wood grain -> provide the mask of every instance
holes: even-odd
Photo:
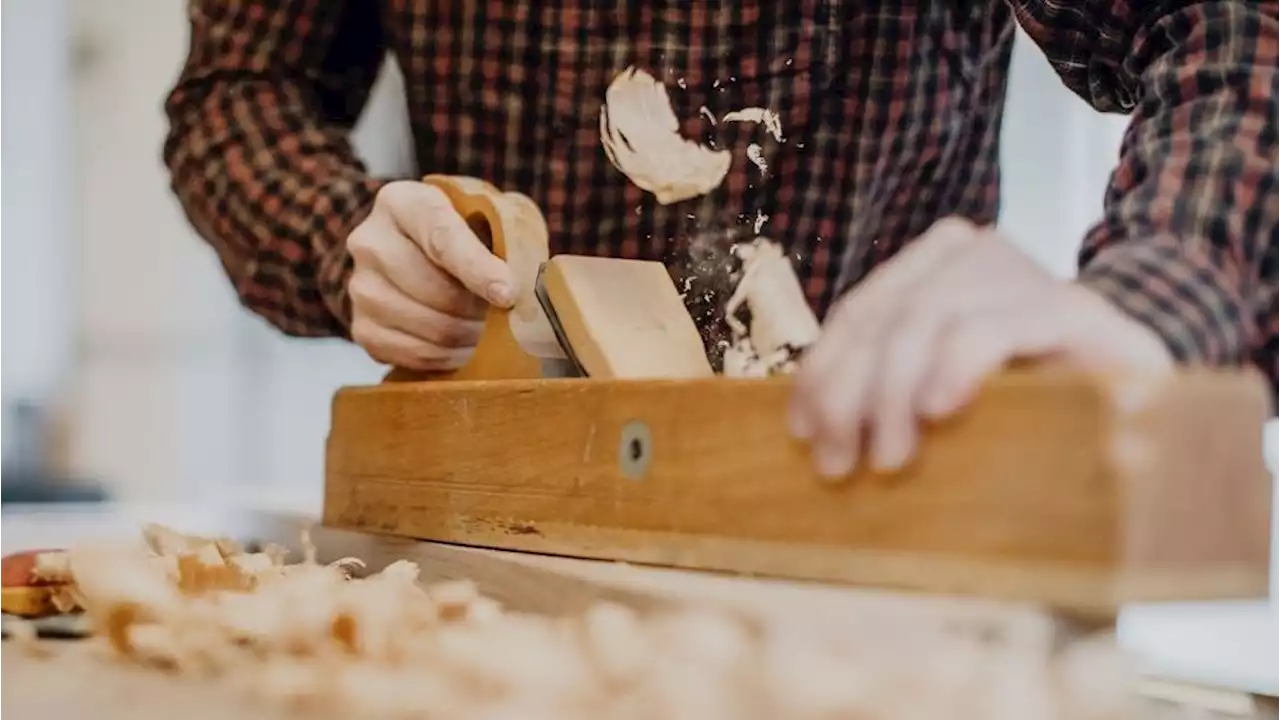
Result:
[[[544,278],[546,292],[572,348],[590,377],[631,379],[712,377],[713,373],[700,335],[665,267],[661,262],[566,255],[558,255],[548,261]]]
[[[784,421],[790,386],[788,379],[649,381],[547,380],[397,384],[340,390],[334,400],[326,466],[324,523],[334,527],[489,547],[687,567],[1027,600],[1074,611],[1110,613],[1124,601],[1264,596],[1268,590],[1271,483],[1256,442],[1268,401],[1264,384],[1255,375],[1190,371],[1162,381],[1111,383],[1087,376],[1041,371],[1013,373],[994,379],[963,416],[928,431],[919,458],[897,477],[860,473],[835,486],[818,481],[804,445],[789,438]],[[623,440],[640,423],[649,436],[649,463],[636,478],[627,475],[631,445]]]
[[[579,614],[598,602],[615,602],[645,613],[693,607],[723,611],[760,623],[797,619],[835,630],[852,622],[877,624],[968,621],[1012,622],[1049,617],[1044,609],[1026,602],[896,591],[778,578],[756,577],[515,551],[488,549],[338,529],[324,526],[310,528],[310,535],[322,563],[345,557],[359,557],[365,564],[364,573],[375,573],[395,561],[408,560],[420,566],[422,583],[469,579],[484,594],[510,610],[554,616]],[[309,521],[299,518],[261,540],[293,545]]]

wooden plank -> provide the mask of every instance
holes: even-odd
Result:
[[[335,396],[327,454],[324,520],[333,527],[505,549],[1027,600],[1080,612],[1112,613],[1124,601],[1264,596],[1268,591],[1271,483],[1256,442],[1268,403],[1265,386],[1253,375],[1191,371],[1164,381],[1113,386],[1085,376],[1041,371],[1011,373],[994,380],[962,417],[928,430],[919,459],[896,477],[860,473],[837,485],[819,481],[804,445],[788,437],[784,417],[791,384],[787,378],[638,381],[556,380],[414,383],[343,389]]]
[[[311,529],[311,537],[322,562],[350,556],[363,560],[367,572],[375,572],[397,560],[413,560],[421,569],[423,583],[464,579],[475,583],[480,592],[512,610],[548,615],[569,615],[579,613],[599,602],[616,602],[645,613],[690,606],[722,610],[761,622],[795,617],[833,627],[849,620],[880,622],[909,619],[915,624],[928,617],[938,620],[1045,617],[1045,609],[1023,602],[896,591],[775,578],[754,577],[514,551],[492,550],[322,527]],[[293,544],[304,525],[301,521],[271,537],[271,541]]]

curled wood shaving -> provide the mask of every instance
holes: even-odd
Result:
[[[213,538],[196,535],[187,535],[158,524],[152,523],[144,526],[143,531],[144,540],[154,554],[162,556],[174,556],[186,554],[199,553],[206,550],[216,553],[222,557],[244,553],[243,547],[235,541],[225,538]]]
[[[725,308],[725,316],[731,332],[731,344],[724,355],[723,374],[730,376],[757,377],[795,372],[797,355],[818,339],[820,327],[804,295],[793,267],[776,242],[758,236],[754,241],[737,245],[734,252],[742,259],[741,277]],[[739,316],[745,310],[751,314],[749,327]]]
[[[1005,625],[1005,636],[980,622],[930,627],[853,621],[857,633],[834,633],[819,623],[761,626],[716,610],[692,608],[643,616],[623,606],[600,602],[578,617],[554,618],[506,611],[467,580],[421,584],[418,565],[402,560],[364,577],[351,577],[362,564],[350,558],[324,565],[307,552],[302,563],[285,564],[278,553],[211,553],[226,544],[178,541],[176,534],[152,533],[175,557],[133,548],[85,548],[71,551],[69,567],[92,624],[117,656],[170,672],[218,678],[232,689],[309,714],[342,717],[666,718],[707,720],[747,718],[856,718],[863,720],[994,718],[1093,720],[1116,717],[1130,688],[1105,643],[1060,654],[1047,627]],[[1086,662],[1107,667],[1113,682],[1090,681]]]
[[[38,553],[34,557],[34,564],[32,570],[32,578],[35,584],[45,583],[50,584],[63,584],[70,581],[69,555],[63,551],[47,551]]]
[[[68,579],[62,584],[51,587],[50,603],[56,612],[62,614],[74,613],[82,608],[81,598],[75,585]]]
[[[643,70],[629,67],[617,76],[608,88],[600,116],[600,128],[602,144],[611,163],[637,186],[653,194],[660,204],[666,205],[706,194],[723,182],[733,161],[729,152],[710,148],[680,136],[680,126],[664,85]]]
[[[746,123],[756,123],[763,124],[765,128],[774,138],[779,143],[786,142],[783,134],[780,115],[775,111],[761,107],[750,107],[730,112],[723,117],[722,122],[727,123],[737,122]]]
[[[732,155],[726,150],[719,150],[681,137],[680,126],[665,86],[646,71],[629,66],[610,83],[600,115],[601,142],[609,161],[635,185],[653,194],[659,203],[665,205],[704,195],[722,184],[732,164]],[[723,123],[761,123],[777,142],[785,142],[779,113],[762,107],[750,107],[726,113]],[[768,168],[761,145],[752,142],[747,149],[747,157],[762,173],[767,174]],[[714,123],[714,117],[705,106],[699,110]]]

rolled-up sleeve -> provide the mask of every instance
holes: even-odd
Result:
[[[1276,384],[1277,365],[1277,3],[1252,0],[1198,2],[1010,1],[1021,24],[1043,49],[1066,84],[1101,111],[1128,112],[1133,116],[1105,197],[1105,217],[1087,234],[1081,254],[1079,280],[1158,333],[1179,362],[1218,365],[1256,364]]]
[[[287,334],[302,336],[347,336],[350,311],[345,286],[351,263],[345,248],[347,234],[367,213],[382,182],[369,176],[348,142],[348,134],[367,100],[384,54],[376,3],[353,0],[192,0],[189,4],[191,37],[188,58],[164,106],[170,125],[163,152],[175,192],[192,225],[215,250],[243,304]]]

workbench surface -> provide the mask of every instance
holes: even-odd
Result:
[[[268,710],[213,683],[186,679],[104,658],[93,650],[101,650],[87,642],[71,641],[48,642],[42,646],[52,649],[48,657],[32,657],[11,642],[5,641],[0,659],[3,670],[3,691],[2,710],[14,713],[13,717],[132,719],[137,720],[169,720],[180,717],[189,720],[224,720],[228,718],[276,718],[285,716]]]
[[[3,710],[14,712],[13,717],[90,718],[144,720],[168,720],[179,717],[189,720],[224,720],[228,718],[277,718],[296,717],[255,702],[215,682],[195,680],[137,667],[99,656],[91,644],[84,642],[57,642],[45,644],[51,650],[48,657],[34,658],[10,642],[5,642],[0,658],[3,669]],[[1152,700],[1147,705],[1149,713],[1144,720],[1258,720],[1277,717],[1275,700],[1258,701],[1259,709],[1252,717],[1205,710],[1201,707]]]
[[[468,577],[480,590],[511,610],[550,614],[577,613],[601,599],[621,603],[642,611],[655,611],[692,603],[699,606],[718,606],[763,623],[828,635],[857,632],[869,624],[902,623],[904,627],[943,623],[954,617],[1006,618],[1017,627],[1030,616],[1027,608],[971,599],[946,598],[638,567],[617,563],[582,561],[525,554],[492,552],[430,543],[422,543],[316,528],[312,536],[323,560],[352,555],[367,560],[372,572],[399,558],[419,563],[424,583]],[[49,657],[33,658],[9,641],[2,646],[3,708],[50,717],[153,718],[273,718],[290,716],[246,697],[228,683],[195,680],[129,665],[102,653],[90,642],[51,641],[42,644]],[[1210,693],[1198,701],[1196,689],[1165,685],[1147,689],[1162,697],[1178,697],[1186,702],[1151,700],[1141,720],[1177,720],[1195,718],[1251,720],[1278,717],[1275,698],[1255,701],[1259,708],[1252,716],[1238,712],[1244,697]],[[300,528],[288,524],[260,538],[284,543],[299,536]],[[1206,707],[1235,707],[1237,712],[1216,712]]]

